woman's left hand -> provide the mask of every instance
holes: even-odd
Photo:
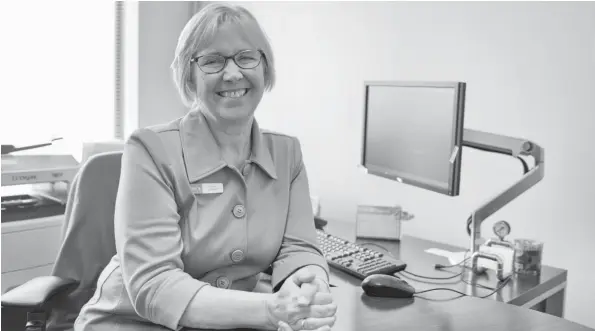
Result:
[[[331,293],[328,283],[324,280],[316,276],[307,269],[303,268],[297,271],[287,279],[285,283],[280,288],[285,289],[292,293],[299,293],[298,300],[298,304],[305,306],[309,305],[313,301],[314,297],[317,292],[326,293]]]
[[[315,286],[316,290],[319,292],[327,293],[331,293],[331,291],[328,283],[324,280],[318,277],[315,277],[313,281],[309,283],[304,283],[300,286],[303,290],[305,286]]]
[[[297,294],[297,304],[303,307],[306,306],[311,306],[311,315],[294,323],[290,321],[285,321],[289,330],[300,331],[304,330],[321,331],[329,330],[334,324],[336,320],[336,315],[337,305],[332,301],[327,304],[321,306],[314,303],[314,298],[318,293],[331,294],[330,288],[328,284],[324,279],[317,277],[307,268],[302,268],[295,272],[285,283],[281,288]]]

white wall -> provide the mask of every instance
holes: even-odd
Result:
[[[329,3],[241,3],[258,18],[271,39],[277,60],[278,84],[271,94],[266,95],[257,114],[262,126],[296,135],[301,139],[313,193],[321,196],[322,216],[334,220],[353,221],[357,204],[400,204],[417,217],[403,229],[407,234],[466,247],[469,241],[465,231],[465,220],[475,207],[519,178],[522,170],[519,160],[464,148],[461,195],[455,199],[361,173],[356,167],[359,161],[364,80],[459,80],[468,82],[465,127],[534,140],[545,148],[545,179],[485,222],[483,233],[491,237],[491,225],[502,218],[511,222],[513,237],[530,237],[545,241],[544,260],[545,264],[569,269],[566,315],[569,319],[595,328],[595,290],[593,257],[586,252],[595,252],[595,213],[592,209],[595,201],[595,158],[590,143],[595,139],[595,70],[595,3],[429,3],[425,2]]]
[[[363,80],[459,80],[467,82],[466,127],[534,140],[545,148],[545,179],[484,223],[483,234],[490,235],[493,221],[505,219],[512,223],[514,237],[530,237],[545,241],[545,264],[569,269],[566,315],[569,319],[595,328],[595,316],[589,313],[595,305],[592,258],[586,252],[595,252],[595,212],[589,209],[595,200],[595,156],[588,142],[595,141],[595,87],[595,5],[591,3],[471,3],[387,2],[365,3],[310,3],[242,2],[260,21],[271,39],[277,60],[278,84],[272,93],[266,95],[257,114],[261,126],[300,136],[313,192],[321,197],[323,218],[353,222],[357,203],[400,204],[417,217],[403,229],[407,234],[466,247],[465,219],[475,207],[519,178],[522,169],[518,160],[464,148],[461,196],[452,198],[367,175],[357,170],[360,152],[363,96]],[[185,112],[175,95],[169,70],[177,35],[189,17],[184,14],[185,3],[141,3],[140,36],[141,69],[140,124],[147,125],[172,119]]]
[[[175,50],[180,33],[192,14],[193,2],[140,1],[138,5],[138,105],[138,126],[142,127],[165,122],[184,115],[187,110],[181,101],[172,79],[170,65],[173,60]]]

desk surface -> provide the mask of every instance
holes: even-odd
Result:
[[[457,252],[465,249],[408,236],[404,236],[400,242],[384,240],[363,240],[355,238],[355,225],[347,222],[330,222],[324,230],[332,234],[357,243],[372,242],[386,248],[397,258],[407,263],[406,271],[429,277],[447,277],[459,273],[461,269],[455,268],[447,270],[435,270],[434,263],[448,264],[447,259],[424,251],[430,248],[435,248]],[[490,299],[524,307],[530,307],[542,300],[544,295],[555,290],[562,290],[566,287],[567,270],[544,266],[540,276],[520,276],[516,275],[499,291],[488,298]],[[479,284],[494,289],[498,286],[499,282],[494,271],[490,270],[481,275],[476,275],[469,271],[464,272],[461,276],[450,280],[430,280],[418,278],[404,273],[399,273],[399,277],[405,279],[418,291],[439,287],[445,287],[457,290],[470,295],[478,297],[489,295],[493,290],[483,288],[470,284]],[[358,287],[361,281],[342,272],[331,269],[331,281],[334,285],[349,284]],[[431,291],[423,294],[428,298],[435,299],[447,299],[459,296],[458,294],[450,291]],[[382,249],[370,246],[370,248],[382,251]]]
[[[373,330],[378,331],[387,330],[478,330],[482,328],[489,330],[557,330],[575,331],[591,329],[564,319],[530,309],[531,303],[550,294],[553,289],[566,287],[567,270],[543,266],[540,277],[523,277],[515,276],[502,290],[486,299],[476,298],[489,294],[491,290],[479,288],[470,284],[480,284],[490,287],[497,287],[498,281],[494,272],[488,270],[486,274],[473,276],[471,272],[461,275],[468,283],[463,282],[460,277],[447,281],[428,281],[403,274],[399,276],[405,279],[419,291],[437,287],[447,287],[472,295],[464,297],[449,291],[436,291],[424,293],[424,298],[417,297],[409,299],[376,298],[366,296],[360,286],[361,280],[331,268],[331,283],[336,286],[332,289],[334,298],[338,305],[337,322],[333,330],[352,331]],[[461,248],[437,243],[413,237],[404,237],[402,242],[370,240],[356,240],[354,224],[343,222],[329,222],[325,230],[332,234],[357,243],[368,242],[379,244],[386,248],[395,256],[408,264],[407,270],[417,274],[433,277],[446,277],[459,271],[440,271],[433,268],[434,263],[447,263],[443,257],[432,255],[424,251],[429,248],[437,248],[452,251],[461,251]]]
[[[332,289],[334,298],[338,305],[337,319],[333,330],[348,331],[362,331],[366,330],[383,331],[398,331],[453,330],[461,331],[468,330],[483,330],[530,331],[535,330],[546,331],[550,330],[581,331],[594,330],[584,326],[545,313],[500,302],[472,297],[463,297],[455,300],[441,301],[433,301],[419,298],[405,299],[381,298],[367,297],[359,287],[344,284]]]

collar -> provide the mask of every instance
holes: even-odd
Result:
[[[180,125],[180,133],[182,145],[184,161],[188,177],[190,182],[195,182],[215,172],[228,165],[222,158],[220,149],[207,123],[203,113],[199,110],[191,110],[182,119]],[[273,179],[277,179],[274,164],[271,157],[270,152],[264,142],[263,137],[255,118],[251,130],[252,147],[249,161],[255,163],[266,173]]]

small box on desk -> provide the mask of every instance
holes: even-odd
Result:
[[[398,206],[358,205],[356,219],[356,237],[359,238],[376,239],[391,240],[401,240],[402,235],[401,226],[403,220],[409,220],[413,216],[405,212]]]

